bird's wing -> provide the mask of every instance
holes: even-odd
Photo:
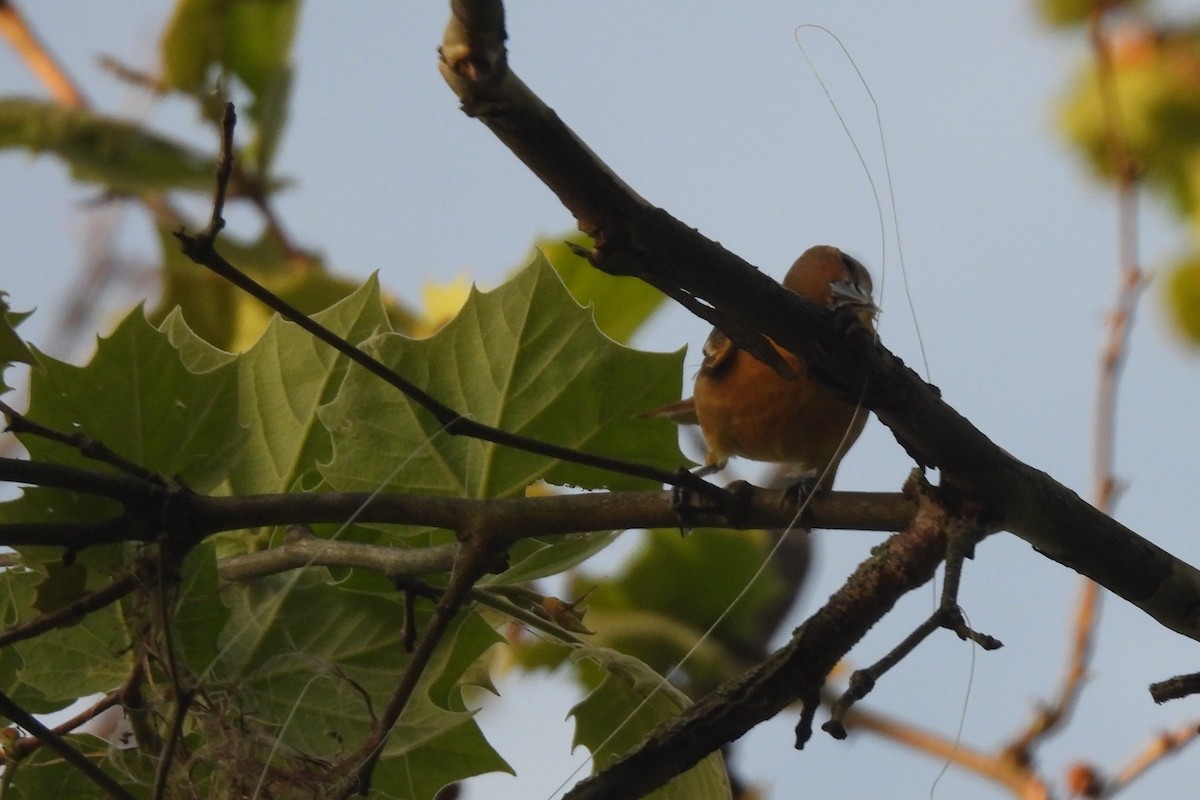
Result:
[[[712,373],[718,370],[736,354],[738,348],[720,329],[714,328],[703,345],[703,360],[701,368],[702,372]]]

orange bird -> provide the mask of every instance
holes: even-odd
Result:
[[[732,455],[787,465],[799,476],[817,477],[819,487],[831,488],[838,464],[864,428],[868,412],[839,398],[812,377],[801,359],[771,342],[793,372],[788,379],[735,345],[724,333],[714,327],[703,347],[704,358],[695,382],[694,397],[650,413],[682,423],[699,423],[707,448],[704,473],[718,472]],[[812,301],[829,306],[855,307],[863,323],[872,328],[877,308],[871,298],[872,280],[863,264],[834,247],[822,245],[809,248],[795,262],[783,280],[783,286]]]

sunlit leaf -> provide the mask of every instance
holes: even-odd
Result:
[[[225,350],[240,351],[247,349],[260,337],[274,313],[265,305],[183,255],[173,231],[160,227],[158,234],[162,250],[164,285],[158,305],[148,316],[157,323],[178,307],[190,326],[206,341]],[[315,313],[336,303],[354,292],[362,282],[332,275],[320,260],[308,255],[288,252],[276,238],[265,232],[257,241],[247,243],[225,234],[218,242],[218,249],[226,259],[296,308],[306,313]],[[408,331],[417,316],[391,298],[386,298],[385,308],[392,325],[398,330]]]
[[[285,492],[318,481],[317,465],[331,456],[329,436],[318,418],[318,408],[332,400],[346,373],[349,361],[296,325],[275,318],[239,361],[240,417],[250,430],[243,457],[231,475],[232,488],[239,493]],[[355,343],[391,329],[374,277],[355,292],[313,317],[337,334]]]
[[[473,294],[458,316],[430,339],[415,341],[396,335],[380,337],[371,344],[381,359],[433,396],[478,422],[568,447],[673,469],[684,463],[673,427],[661,421],[636,419],[635,414],[679,397],[682,369],[681,354],[646,354],[622,348],[596,331],[588,313],[572,303],[553,271],[540,259],[495,291]],[[447,436],[433,417],[374,376],[351,370],[339,396],[320,416],[334,434],[334,458],[321,470],[331,485],[343,490],[373,490],[385,485],[397,489],[472,497],[517,497],[537,479],[592,488],[648,487],[653,482],[554,460],[485,442]]]
[[[536,242],[536,247],[554,268],[576,301],[585,306],[592,305],[597,327],[615,341],[624,343],[650,319],[666,299],[665,295],[640,279],[610,275],[599,270],[571,250],[566,241],[582,246],[590,246],[591,242],[586,236],[576,233],[562,239],[544,238]]]
[[[40,354],[42,369],[33,374],[28,417],[59,431],[86,436],[145,468],[166,476],[180,476],[193,490],[206,491],[223,481],[246,433],[237,420],[237,374],[230,363],[199,374],[188,369],[166,335],[150,326],[140,309],[133,310],[108,337],[99,340],[95,354],[87,366],[77,367]],[[21,438],[33,459],[97,468],[97,462],[81,455],[76,449],[35,436],[25,436]]]

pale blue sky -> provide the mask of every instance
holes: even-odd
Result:
[[[1054,104],[1086,52],[1081,38],[1041,31],[1025,3],[891,3],[795,2],[651,4],[626,0],[580,4],[530,0],[508,4],[511,63],[529,85],[641,194],[777,277],[811,243],[833,243],[861,258],[884,285],[883,341],[915,367],[920,364],[894,247],[881,257],[879,224],[864,173],[792,38],[796,25],[815,22],[836,32],[853,55],[881,106],[910,284],[932,372],[946,399],[1007,449],[1089,497],[1095,367],[1106,311],[1115,296],[1116,206],[1054,134]],[[321,249],[338,270],[361,277],[378,268],[385,285],[403,296],[462,272],[490,286],[524,257],[532,238],[572,225],[561,205],[481,125],[464,117],[436,71],[435,52],[448,11],[442,2],[309,4],[300,27],[294,116],[279,164],[297,183],[278,203],[284,223],[300,243]],[[974,624],[1007,643],[1000,652],[975,656],[951,635],[939,636],[887,677],[872,696],[870,706],[952,736],[967,701],[963,743],[991,748],[1030,717],[1032,702],[1057,687],[1076,578],[1011,536],[997,535],[967,567],[963,603]],[[1158,285],[1143,300],[1121,396],[1117,472],[1129,484],[1117,518],[1191,563],[1200,564],[1196,398],[1200,396],[1200,365],[1162,322]],[[1154,732],[1196,717],[1194,702],[1154,707],[1144,687],[1152,681],[1197,668],[1197,648],[1117,599],[1108,601],[1090,690],[1069,730],[1042,752],[1048,775],[1079,758],[1117,768]],[[0,157],[0,284],[16,307],[41,309],[23,331],[44,342],[61,292],[79,269],[91,191],[70,185],[57,162],[8,153]],[[862,735],[838,744],[819,734],[802,754],[790,749],[794,714],[785,714],[739,744],[746,773],[784,798],[927,797],[941,765]],[[94,66],[101,52],[152,69],[155,41],[170,3],[22,4],[101,109],[135,114],[206,143],[179,104],[151,109]],[[504,696],[483,714],[485,730],[521,775],[472,783],[468,798],[542,798],[568,774],[569,729],[559,724],[573,700],[557,683],[540,679],[529,689],[502,682]],[[804,38],[880,184],[884,181],[873,115],[852,71],[830,41],[811,31]],[[838,475],[842,488],[895,490],[910,466],[886,429],[874,421]],[[823,534],[816,577],[802,604],[811,613],[878,539],[859,534]],[[851,654],[859,664],[876,659],[927,612],[932,595],[919,591]],[[1192,748],[1123,797],[1182,797],[1193,790],[1200,755]],[[673,308],[638,343],[655,349],[698,348],[706,325]],[[1151,269],[1184,246],[1186,235],[1146,202],[1141,253]],[[121,222],[121,251],[153,260],[147,222],[135,211]],[[934,797],[1004,797],[1000,792],[952,770],[934,790]],[[39,91],[7,50],[0,50],[0,93]]]

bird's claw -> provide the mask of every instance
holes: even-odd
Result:
[[[679,528],[681,536],[686,536],[695,525],[695,518],[696,506],[694,502],[694,493],[688,486],[682,476],[691,472],[682,467],[677,471],[681,478],[671,487],[671,501],[672,509],[679,521]],[[700,475],[699,470],[695,474]]]
[[[672,487],[672,509],[679,519],[680,534],[685,536],[700,522],[699,518],[705,507],[697,500],[695,491],[688,486],[688,480],[684,476],[703,478],[718,472],[724,468],[724,463],[715,463],[702,466],[693,470],[688,470],[681,467],[676,473],[681,477]]]
[[[786,486],[783,490],[783,502],[796,508],[801,508],[808,503],[809,499],[819,492],[821,488],[818,476],[814,471],[801,476],[795,481]]]

